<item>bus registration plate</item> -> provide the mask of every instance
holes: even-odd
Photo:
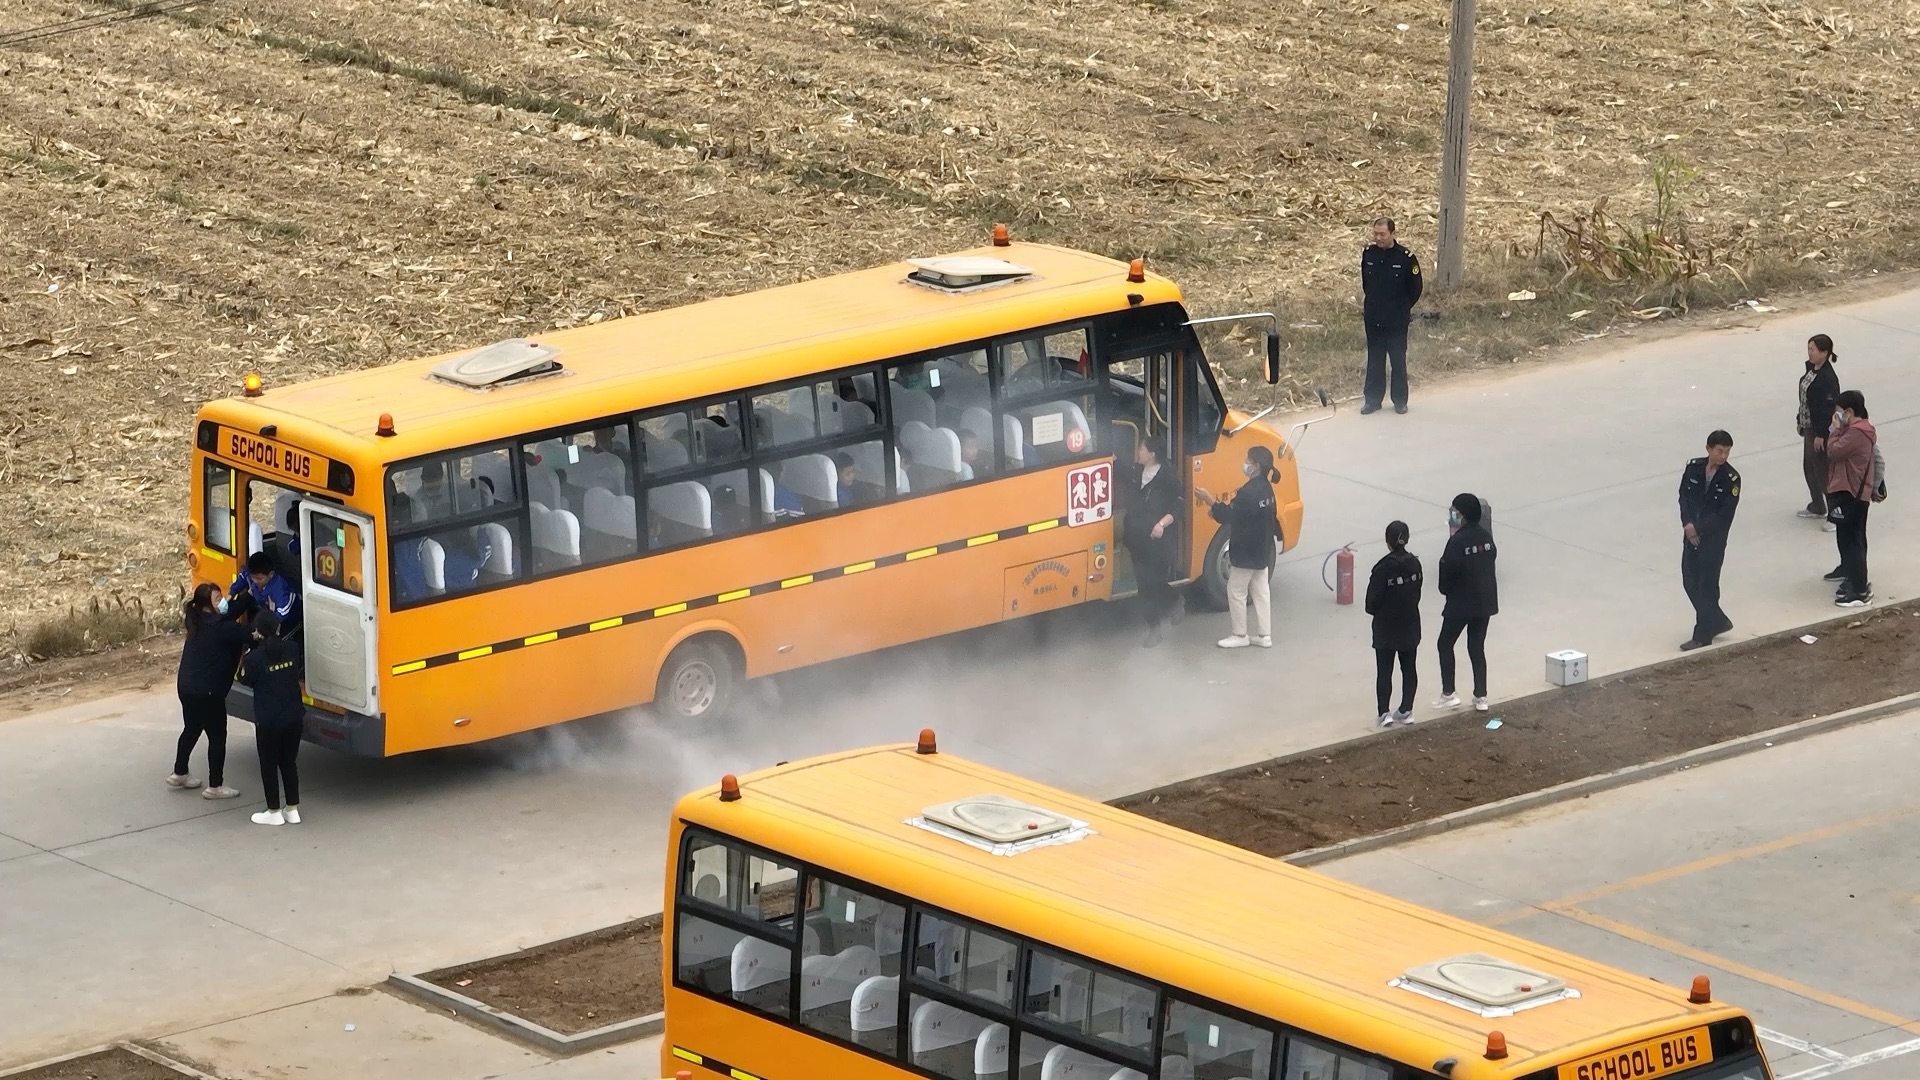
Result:
[[[328,486],[330,459],[267,438],[223,426],[219,432],[220,440],[216,449],[217,454],[246,468],[257,475],[295,480],[303,485]]]
[[[1714,1059],[1707,1027],[1699,1027],[1611,1050],[1559,1066],[1557,1080],[1650,1080],[1709,1063]]]

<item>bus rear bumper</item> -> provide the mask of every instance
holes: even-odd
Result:
[[[386,756],[384,716],[372,716],[355,713],[336,713],[309,706],[303,722],[304,741],[353,756],[379,758]],[[253,696],[250,688],[236,684],[230,691],[227,700],[227,711],[230,716],[250,722],[254,721]]]

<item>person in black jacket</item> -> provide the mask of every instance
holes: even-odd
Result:
[[[253,689],[256,743],[267,809],[252,815],[253,823],[274,826],[301,822],[296,758],[301,740],[305,708],[300,684],[304,674],[302,647],[282,636],[280,621],[270,612],[260,615],[255,630],[259,643],[243,660],[240,680]],[[281,799],[282,783],[286,800],[283,813]]]
[[[1684,652],[1710,644],[1714,637],[1731,629],[1733,625],[1720,606],[1720,576],[1731,526],[1739,501],[1741,477],[1728,462],[1732,436],[1722,429],[1707,436],[1705,457],[1692,459],[1685,467],[1679,489],[1679,506],[1683,529],[1682,582],[1697,615],[1691,637],[1679,647]]]
[[[1390,217],[1379,218],[1372,225],[1373,242],[1363,252],[1361,263],[1364,320],[1367,338],[1367,358],[1362,415],[1378,411],[1388,390],[1387,367],[1391,361],[1391,396],[1396,413],[1405,414],[1408,400],[1406,348],[1412,310],[1422,296],[1423,284],[1418,258],[1395,240],[1395,223]]]
[[[1227,586],[1231,635],[1216,642],[1222,648],[1271,647],[1271,574],[1279,532],[1277,500],[1270,483],[1275,476],[1272,453],[1267,447],[1250,446],[1242,467],[1247,480],[1225,504],[1204,489],[1196,489],[1195,497],[1209,508],[1212,519],[1228,527],[1228,553],[1230,565]],[[1247,607],[1251,601],[1254,618],[1251,636],[1248,632]]]
[[[1131,556],[1148,630],[1143,646],[1153,648],[1162,642],[1161,623],[1175,612],[1178,599],[1170,583],[1175,576],[1173,564],[1174,528],[1186,504],[1177,472],[1163,468],[1157,448],[1144,438],[1135,446],[1136,475],[1127,510],[1123,540]]]
[[[1450,518],[1458,530],[1450,537],[1440,561],[1438,587],[1445,599],[1438,649],[1443,694],[1435,703],[1436,708],[1455,708],[1461,704],[1455,689],[1455,646],[1463,630],[1466,634],[1474,682],[1473,707],[1480,712],[1489,710],[1485,641],[1490,618],[1498,612],[1496,569],[1497,550],[1489,532],[1482,524],[1482,504],[1476,495],[1462,493],[1453,500]]]
[[[1798,386],[1797,431],[1803,439],[1803,473],[1809,494],[1809,502],[1796,516],[1825,521],[1828,511],[1826,438],[1840,387],[1833,365],[1837,359],[1830,336],[1817,333],[1808,340],[1806,366]]]
[[[247,593],[229,599],[212,583],[199,584],[184,609],[185,640],[177,675],[177,692],[182,705],[183,730],[178,740],[172,773],[165,780],[170,788],[185,790],[200,787],[200,781],[188,774],[190,756],[203,732],[207,737],[209,773],[203,799],[231,799],[241,792],[224,784],[227,723],[226,698],[234,679],[236,668],[252,637],[241,621],[255,606]]]
[[[1413,701],[1417,689],[1416,654],[1421,635],[1419,607],[1424,577],[1419,558],[1405,549],[1411,532],[1405,523],[1397,520],[1387,525],[1384,537],[1390,551],[1373,566],[1366,594],[1365,611],[1373,617],[1372,637],[1376,658],[1376,690],[1379,726],[1413,722]],[[1403,680],[1399,710],[1389,712],[1393,686],[1393,669],[1397,658]]]

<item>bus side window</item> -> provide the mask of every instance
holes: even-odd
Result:
[[[1342,1053],[1315,1041],[1299,1037],[1289,1037],[1286,1041],[1286,1067],[1284,1080],[1391,1080],[1391,1070],[1385,1063],[1355,1055]]]
[[[801,1025],[852,1042],[856,1031],[853,1001],[863,983],[898,975],[905,915],[904,907],[870,896],[856,888],[810,876],[801,968]]]
[[[1094,454],[1100,441],[1090,420],[1096,415],[1088,336],[1084,328],[1071,331],[1016,340],[998,346],[999,403],[1001,460],[1009,471],[1030,467],[1055,465]]]
[[[215,460],[206,460],[203,473],[204,503],[202,519],[204,544],[211,549],[230,555],[236,554],[233,542],[233,470]]]
[[[1227,1076],[1256,1080],[1272,1080],[1274,1034],[1254,1026],[1169,997],[1166,1003],[1159,1070],[1162,1077]]]

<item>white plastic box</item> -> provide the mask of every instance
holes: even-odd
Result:
[[[1567,686],[1585,683],[1588,679],[1588,654],[1575,650],[1561,650],[1546,654],[1546,680],[1554,685]]]

